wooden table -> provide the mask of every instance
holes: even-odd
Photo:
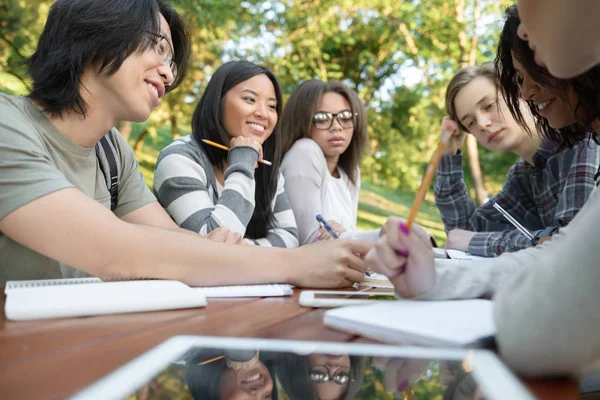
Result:
[[[360,337],[326,328],[322,322],[324,310],[304,308],[298,305],[299,290],[293,296],[282,298],[211,300],[206,308],[144,313],[113,315],[96,317],[24,322],[7,321],[4,314],[4,295],[0,301],[0,398],[12,399],[31,398],[63,398],[84,387],[132,359],[174,335],[205,335],[291,339],[343,342],[364,341]],[[577,382],[568,380],[526,381],[532,391],[542,399],[578,399]]]

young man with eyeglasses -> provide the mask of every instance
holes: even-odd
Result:
[[[329,287],[347,286],[363,279],[364,262],[353,253],[365,253],[370,245],[347,242],[294,250],[234,246],[243,238],[226,230],[217,230],[211,235],[212,242],[193,233],[179,229],[158,203],[145,184],[132,150],[113,125],[118,121],[145,121],[164,95],[178,85],[185,76],[189,57],[190,41],[182,19],[173,8],[158,0],[134,0],[127,2],[115,0],[58,0],[52,6],[37,48],[28,62],[34,90],[26,97],[0,96],[0,286],[11,280],[62,278],[94,275],[106,279],[154,278],[180,280],[191,285],[217,285],[285,282],[300,286]],[[104,138],[115,157],[118,173],[118,195],[111,213],[111,196],[94,147]]]

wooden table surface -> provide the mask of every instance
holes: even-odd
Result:
[[[183,310],[24,322],[7,321],[4,314],[4,295],[0,300],[1,313],[0,320],[0,398],[12,399],[29,398],[41,398],[58,399],[72,394],[174,335],[203,335],[270,338],[342,342],[365,341],[357,336],[326,328],[322,321],[324,310],[300,307],[298,303],[299,290],[293,296],[277,298],[210,300],[208,307]],[[575,399],[579,397],[577,382],[569,380],[526,381],[527,386],[539,397],[545,399]]]

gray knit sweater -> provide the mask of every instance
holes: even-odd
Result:
[[[207,156],[194,138],[190,135],[177,139],[160,152],[157,162],[154,177],[154,193],[161,204],[178,225],[186,229],[206,235],[218,227],[225,227],[244,236],[255,207],[255,193],[254,166],[258,159],[258,152],[250,147],[237,147],[231,150],[228,155],[229,166],[224,175],[225,182],[222,192],[218,193],[214,170]],[[298,246],[298,233],[294,216],[284,189],[284,177],[279,173],[277,190],[272,206],[276,225],[268,231],[266,238],[246,239],[249,244],[271,247],[282,247],[293,248]],[[265,165],[260,168],[270,168]]]

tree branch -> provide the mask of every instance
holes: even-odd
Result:
[[[415,62],[416,66],[420,68],[427,82],[428,86],[433,86],[433,81],[427,70],[427,65],[421,63],[418,57],[418,49],[415,43],[413,38],[404,22],[401,22],[399,27],[400,31],[403,35],[412,56],[411,59]]]

